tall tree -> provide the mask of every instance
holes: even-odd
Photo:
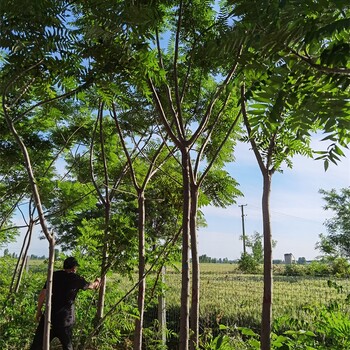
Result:
[[[156,72],[148,71],[148,81],[160,119],[170,139],[177,147],[181,154],[181,168],[183,180],[183,221],[182,244],[182,279],[180,325],[180,347],[187,350],[189,343],[189,249],[192,251],[193,280],[191,313],[191,330],[193,334],[191,341],[191,348],[198,346],[199,262],[197,248],[196,215],[197,217],[199,188],[216,157],[211,158],[216,152],[209,153],[206,147],[214,145],[220,149],[220,142],[227,139],[234,125],[234,118],[225,120],[226,113],[230,100],[231,84],[234,78],[237,65],[237,61],[225,67],[222,71],[224,78],[219,79],[217,75],[212,73],[213,65],[209,66],[207,60],[201,60],[208,39],[213,45],[220,35],[215,18],[216,13],[212,4],[194,2],[180,1],[178,6],[173,9],[173,15],[176,20],[171,31],[173,36],[173,44],[168,52],[163,49],[160,37],[160,33],[156,30],[156,46],[158,58],[157,70],[164,71],[164,77],[155,76]],[[209,167],[200,174],[199,162],[205,158]],[[217,126],[220,130],[219,134],[222,139],[213,137]],[[238,60],[240,53],[240,46],[237,40],[236,55]],[[221,69],[220,60],[216,60],[217,69]],[[217,143],[209,142],[212,136]]]
[[[197,213],[198,185],[202,183],[204,176],[199,180],[202,174],[208,174],[199,165],[199,159],[212,165],[216,148],[222,148],[221,141],[228,137],[233,128],[234,119],[226,112],[230,103],[231,84],[237,66],[236,62],[227,64],[227,58],[220,56],[221,35],[228,29],[224,18],[218,18],[213,2],[155,2],[146,6],[142,1],[106,3],[98,6],[92,1],[85,1],[79,5],[83,17],[80,21],[88,46],[82,52],[89,57],[93,57],[93,65],[102,77],[101,84],[107,81],[116,86],[115,94],[120,94],[120,89],[126,80],[133,90],[141,92],[148,98],[152,97],[162,126],[162,133],[168,135],[170,147],[177,147],[181,155],[181,169],[183,176],[183,237],[181,314],[180,339],[181,347],[188,348],[189,310],[189,261],[190,235],[192,235],[193,266],[199,267],[196,250],[195,218]],[[192,319],[195,336],[194,344],[198,343],[198,307],[199,279],[196,275],[192,308],[195,315]],[[222,172],[221,177],[226,177],[227,188],[233,188],[233,181]],[[239,39],[237,43],[235,55],[239,57],[240,50]],[[230,156],[228,152],[222,152],[221,157],[229,160]],[[198,153],[197,164],[192,159],[191,153]],[[219,172],[212,179],[220,179]],[[190,183],[193,184],[191,197]],[[89,23],[89,28],[84,26]]]
[[[242,96],[242,101],[246,100],[250,112],[244,111],[244,117],[250,141],[257,137],[252,146],[264,178],[263,202],[265,266],[264,289],[261,341],[261,349],[270,349],[270,335],[272,284],[271,263],[269,255],[271,251],[271,233],[268,203],[271,184],[271,177],[283,161],[289,162],[288,156],[296,152],[306,152],[308,143],[309,133],[316,130],[324,130],[332,142],[327,151],[322,152],[319,158],[324,159],[326,169],[330,161],[337,162],[343,154],[341,146],[346,147],[349,141],[347,127],[349,123],[347,94],[349,83],[348,74],[349,62],[348,37],[349,8],[344,1],[337,2],[301,1],[291,2],[265,1],[261,2],[251,1],[229,2],[232,6],[232,19],[245,29],[246,37],[251,46],[246,54],[244,75],[246,80],[253,67],[249,88]]]
[[[14,4],[10,1],[2,1],[0,6],[1,26],[1,37],[0,41],[1,55],[5,57],[1,66],[1,84],[0,88],[2,100],[1,107],[1,118],[6,121],[8,129],[21,152],[28,178],[28,181],[38,214],[42,230],[49,243],[49,262],[47,278],[46,313],[44,350],[49,349],[49,328],[51,313],[51,298],[55,240],[53,234],[48,228],[42,201],[42,193],[45,177],[51,175],[48,171],[48,162],[51,151],[46,132],[53,120],[52,116],[42,120],[37,114],[41,106],[73,93],[63,91],[68,86],[63,83],[65,77],[78,72],[74,69],[77,67],[76,56],[72,55],[69,63],[67,53],[71,47],[72,37],[70,37],[64,23],[68,3],[64,1],[58,3],[43,1],[26,3],[26,11],[23,11],[23,3]],[[40,154],[44,151],[45,155],[40,159]],[[45,147],[40,149],[40,144]],[[32,131],[35,124],[35,132]]]
[[[158,172],[166,160],[169,156],[169,152],[164,153],[166,141],[156,142],[154,133],[151,126],[145,124],[144,131],[138,136],[139,140],[135,145],[136,152],[132,152],[137,156],[132,157],[128,148],[126,138],[130,136],[130,131],[126,133],[121,129],[120,122],[118,118],[117,110],[115,105],[113,105],[112,114],[120,140],[123,146],[124,152],[127,159],[128,167],[133,185],[135,189],[137,197],[138,217],[138,253],[139,251],[138,264],[139,283],[138,292],[138,306],[139,316],[136,321],[134,340],[134,350],[142,350],[143,319],[144,317],[144,308],[146,289],[146,279],[145,275],[146,267],[146,239],[145,235],[146,215],[146,210],[145,206],[146,200],[146,189],[153,176]],[[144,164],[141,166],[140,162],[141,158]],[[132,139],[136,138],[133,135]]]

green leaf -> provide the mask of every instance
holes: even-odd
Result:
[[[255,337],[253,336],[258,336],[252,329],[244,327],[239,327],[239,329],[243,335],[251,336]]]

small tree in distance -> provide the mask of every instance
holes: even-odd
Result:
[[[249,236],[249,235],[245,237],[246,247],[251,249],[251,253],[242,253],[241,257],[238,262],[239,268],[242,272],[249,273],[255,273],[259,272],[259,268],[263,262],[264,257],[263,250],[263,235],[256,231],[255,231],[253,235]],[[276,245],[277,241],[273,240],[272,245],[273,249]],[[242,235],[239,239],[243,239]]]
[[[332,210],[334,214],[333,218],[328,219],[324,222],[328,235],[320,234],[320,241],[316,243],[316,249],[318,249],[324,254],[329,257],[335,258],[339,257],[350,258],[350,187],[343,188],[338,191],[334,189],[328,191],[321,189],[318,191],[323,195],[323,199],[326,201],[325,210]]]

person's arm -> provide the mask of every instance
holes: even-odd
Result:
[[[94,282],[90,282],[87,288],[88,289],[98,289],[100,285],[100,281],[101,282],[100,278],[96,278]]]
[[[37,310],[35,318],[39,322],[40,319],[42,315],[42,308],[46,298],[46,289],[42,289],[38,297]]]

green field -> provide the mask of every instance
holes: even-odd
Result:
[[[200,309],[200,314],[204,325],[219,319],[231,325],[248,326],[256,327],[260,321],[260,317],[263,289],[263,275],[246,275],[238,273],[236,265],[230,264],[201,264]],[[305,305],[326,305],[335,300],[346,309],[348,308],[345,299],[350,292],[350,281],[346,279],[340,279],[321,277],[305,277],[283,276],[276,275],[274,279],[273,313],[275,318],[287,314],[300,318]],[[179,273],[174,271],[169,271],[166,276],[167,289],[166,294],[166,301],[169,308],[179,306],[179,299],[181,283],[181,277]],[[342,293],[328,286],[329,279],[342,286]]]
[[[201,264],[200,305],[200,325],[201,331],[217,328],[221,324],[234,328],[238,326],[248,327],[257,331],[259,327],[261,308],[263,284],[262,275],[244,275],[238,273],[236,265],[230,264]],[[25,272],[19,293],[10,297],[8,293],[13,264],[9,262],[1,264],[0,290],[3,316],[0,321],[0,330],[5,338],[5,343],[0,343],[1,349],[26,349],[29,344],[30,336],[35,328],[33,321],[37,294],[45,280],[46,266],[43,261],[30,261],[29,272]],[[346,279],[333,279],[341,288],[329,288],[328,283],[329,278],[296,277],[275,275],[274,282],[273,314],[275,319],[287,317],[302,320],[310,316],[304,311],[307,305],[317,308],[336,302],[344,313],[348,315],[348,306],[345,300],[350,291],[350,282]],[[120,343],[122,338],[132,337],[133,315],[136,302],[136,294],[132,293],[107,320],[99,342],[104,345],[98,349],[118,349],[123,347],[116,347],[110,344]],[[165,276],[166,287],[164,293],[167,312],[167,326],[174,332],[178,332],[181,279],[180,271],[170,267]],[[90,329],[94,313],[97,293],[84,292],[79,295],[77,302],[77,322],[76,329],[78,342],[82,334],[82,330]],[[106,302],[106,312],[119,301],[134,283],[114,272],[108,275],[108,280]],[[145,326],[152,328],[157,317],[157,298],[155,294],[153,298],[147,297],[146,304]],[[148,291],[152,289],[155,276],[151,274],[148,279]],[[21,336],[23,329],[29,336],[25,341]],[[85,275],[84,271],[80,272]]]

